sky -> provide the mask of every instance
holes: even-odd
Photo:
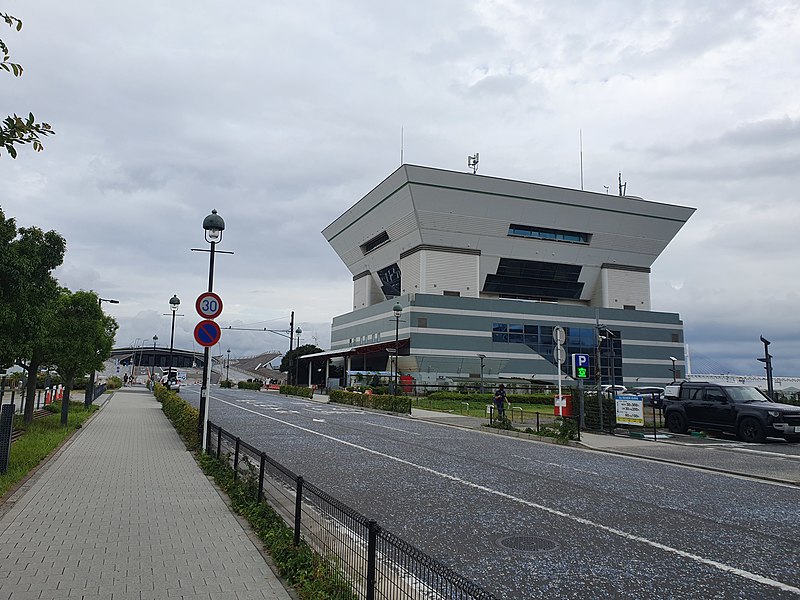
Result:
[[[698,210],[654,264],[650,278],[653,310],[680,313],[691,355],[722,372],[763,374],[761,335],[770,340],[775,375],[800,375],[800,279],[797,268],[800,174],[800,8],[795,1],[539,1],[495,0],[386,3],[363,0],[216,3],[206,0],[134,3],[39,0],[3,0],[0,10],[23,19],[23,30],[0,29],[13,59],[26,69],[19,79],[0,71],[0,115],[32,113],[55,129],[41,154],[24,148],[16,160],[0,156],[0,207],[20,225],[57,230],[68,240],[65,261],[55,274],[62,285],[120,301],[102,306],[120,322],[117,345],[170,342],[169,299],[176,293],[182,302],[175,328],[175,346],[192,349],[196,297],[207,289],[208,261],[201,223],[214,208],[227,224],[216,261],[214,287],[224,303],[220,326],[286,330],[293,310],[302,342],[329,348],[331,319],[352,309],[352,276],[321,235],[320,231],[399,166],[402,148],[405,163],[467,172],[467,156],[480,153],[479,174],[580,189],[582,137],[584,189],[617,193],[619,171],[628,194]],[[213,353],[237,357],[288,348],[288,339],[271,332],[228,330]]]

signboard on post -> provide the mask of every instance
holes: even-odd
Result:
[[[209,320],[203,320],[196,325],[194,332],[194,337],[198,344],[204,347],[210,347],[215,345],[219,342],[221,335],[221,331],[219,326],[216,322]]]
[[[223,304],[220,297],[216,294],[212,292],[204,292],[196,299],[196,310],[199,316],[205,319],[213,319],[220,315],[223,308]]]
[[[640,426],[644,426],[643,402],[640,396],[634,395],[618,394],[615,399],[616,409],[616,420],[618,424],[624,424]]]
[[[572,376],[576,379],[585,379],[589,377],[590,359],[589,354],[572,354]]]

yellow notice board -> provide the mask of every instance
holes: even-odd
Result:
[[[616,395],[616,422],[619,424],[626,424],[631,425],[644,426],[644,419],[643,402],[640,396],[636,395]]]

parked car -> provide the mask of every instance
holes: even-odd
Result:
[[[628,390],[625,386],[621,385],[601,385],[601,393],[607,394],[613,391],[614,395],[619,394],[624,394],[628,392]]]
[[[624,394],[628,392],[627,388],[622,385],[614,385],[613,390],[614,394]],[[601,385],[601,394],[605,396],[609,394],[612,390],[612,385]],[[596,395],[596,386],[588,386],[583,394],[590,395]]]
[[[180,391],[180,381],[174,373],[171,377],[166,376],[166,375],[162,377],[160,383],[165,386],[166,386],[168,390],[178,392]]]
[[[737,434],[741,440],[751,442],[763,442],[767,436],[782,437],[791,442],[800,442],[800,407],[773,402],[756,387],[723,383],[697,382],[683,382],[665,387],[664,412],[666,425],[672,433],[685,433],[690,429],[723,431]]]
[[[645,404],[650,405],[655,405],[657,409],[662,407],[664,398],[665,388],[657,387],[638,387],[629,390],[629,393],[641,396]]]

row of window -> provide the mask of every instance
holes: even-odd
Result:
[[[591,235],[586,233],[553,229],[533,226],[514,224],[510,224],[508,232],[509,236],[527,237],[537,239],[555,241],[584,244],[590,244]]]
[[[523,343],[539,354],[555,363],[553,352],[555,347],[555,342],[553,338],[553,326],[505,323],[495,322],[492,327],[492,341],[503,343]],[[567,354],[589,354],[594,362],[595,351],[595,328],[564,327],[566,338],[564,345]],[[610,356],[614,354],[614,363],[617,370],[622,368],[622,346],[619,331],[612,331],[610,336],[604,337],[600,341],[600,349],[604,361],[610,361]]]

